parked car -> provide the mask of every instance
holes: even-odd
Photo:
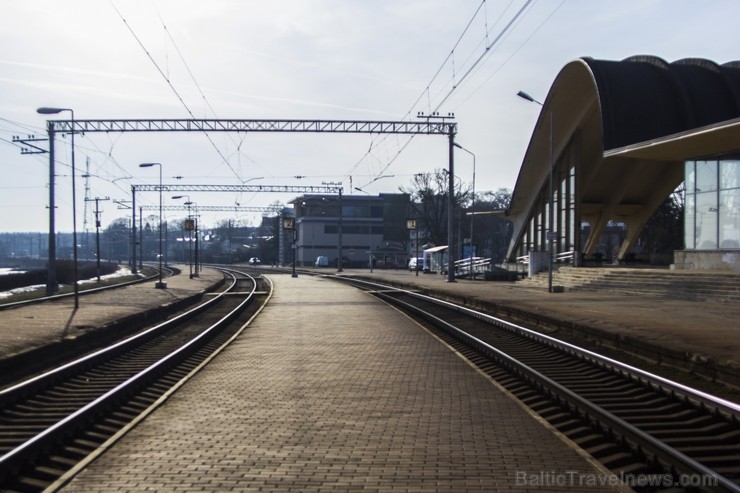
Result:
[[[423,258],[421,257],[413,257],[409,260],[408,267],[409,271],[420,270],[422,270],[423,266]]]
[[[329,260],[328,256],[319,256],[316,258],[315,265],[317,267],[328,267],[329,265]]]
[[[256,257],[253,257],[249,259],[249,264],[254,265],[262,264],[260,259]]]

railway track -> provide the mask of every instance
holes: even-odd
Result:
[[[421,320],[443,339],[612,471],[621,481],[637,490],[714,491],[740,492],[740,405],[707,394],[584,349],[494,317],[424,295],[385,285],[338,276],[330,277],[366,290]]]
[[[40,491],[60,485],[103,444],[114,439],[131,423],[150,411],[162,397],[176,387],[243,329],[268,297],[272,287],[268,279],[254,277],[235,270],[223,270],[230,279],[228,288],[188,311],[117,343],[0,391],[0,491]]]
[[[102,291],[119,288],[151,281],[159,277],[159,272],[138,279],[102,286],[88,285],[84,287],[81,286],[77,295],[82,296],[92,294]],[[42,296],[20,301],[10,302],[0,301],[0,311],[13,308],[37,304],[55,300],[59,300],[67,298],[71,298],[75,296],[74,291],[61,294],[57,294],[48,296]],[[163,270],[163,275],[167,277],[177,274],[177,269],[166,267]]]

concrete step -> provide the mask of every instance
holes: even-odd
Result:
[[[663,269],[627,268],[583,268],[561,267],[553,272],[553,285],[563,285],[566,289],[585,291],[597,291],[602,290],[624,294],[662,296],[681,299],[696,300],[740,301],[740,274],[733,273],[700,271],[701,272],[671,271]],[[531,286],[546,287],[548,283],[548,272],[543,272],[520,282]]]

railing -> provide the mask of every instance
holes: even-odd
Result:
[[[557,254],[554,260],[557,263],[574,264],[574,259],[575,253],[572,249],[571,251],[563,252]]]
[[[491,258],[475,257],[467,257],[462,259],[461,259],[454,262],[455,270],[456,275],[463,275],[470,274],[472,264],[473,275],[483,274],[490,269],[491,262]]]
[[[575,253],[572,249],[571,251],[563,252],[557,254],[554,259],[554,263],[573,263],[575,254]],[[521,265],[528,266],[529,265],[530,257],[529,255],[523,255],[525,256],[516,257],[516,263]]]

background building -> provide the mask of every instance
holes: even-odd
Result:
[[[375,267],[384,268],[405,267],[408,257],[409,232],[406,228],[406,219],[409,213],[409,196],[405,194],[353,195],[332,195],[313,194],[300,196],[291,201],[295,212],[297,237],[296,260],[297,265],[306,266],[314,265],[318,256],[328,256],[330,266],[336,267],[338,258],[341,254],[343,267],[368,267],[372,257],[376,261]]]

